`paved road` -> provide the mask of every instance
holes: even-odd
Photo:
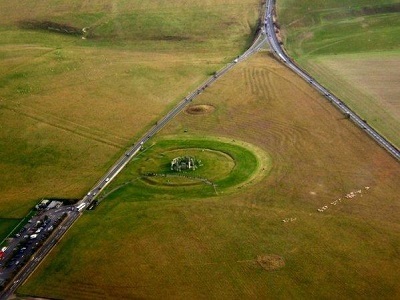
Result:
[[[267,0],[267,6],[264,23],[265,29],[264,29],[267,35],[268,42],[275,55],[288,67],[305,80],[318,91],[322,94],[346,116],[362,129],[380,145],[384,148],[398,160],[400,160],[400,151],[373,128],[369,125],[354,112],[344,103],[340,99],[335,96],[328,90],[320,84],[310,75],[295,64],[286,54],[279,43],[275,32],[275,28],[273,20],[273,16],[275,7],[275,0]]]
[[[65,233],[80,216],[83,212],[98,195],[123,169],[142,148],[145,144],[171,120],[185,108],[194,99],[219,78],[241,61],[243,61],[256,52],[266,43],[265,35],[262,29],[249,49],[241,55],[236,58],[204,82],[194,91],[182,100],[160,120],[141,138],[125,152],[107,172],[75,206],[63,207],[57,210],[48,211],[47,214],[55,218],[61,214],[67,213],[67,216],[61,225],[54,229],[54,232],[46,239],[41,247],[30,254],[35,253],[24,265],[19,272],[7,286],[0,295],[0,299],[8,299],[16,290],[31,274],[50,251],[59,241]],[[6,271],[11,273],[15,270],[11,268]],[[14,244],[18,243],[17,239]],[[11,248],[16,245],[12,245]]]

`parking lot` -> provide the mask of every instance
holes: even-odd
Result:
[[[8,239],[8,243],[2,247],[0,254],[0,290],[4,289],[21,269],[30,259],[35,259],[34,255],[35,253],[51,235],[55,229],[59,226],[68,215],[70,213],[75,211],[74,206],[55,207],[48,210],[44,209],[38,210],[36,214],[24,224],[22,228],[13,236]]]

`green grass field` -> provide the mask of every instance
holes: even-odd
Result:
[[[377,51],[400,50],[400,21],[399,16],[400,8],[398,1],[392,0],[371,1],[371,0],[326,1],[304,0],[300,1],[286,0],[277,0],[278,23],[283,27],[285,46],[295,59],[304,59],[310,56]]]
[[[178,0],[150,2],[136,1],[44,1],[39,2],[23,1],[16,3],[0,0],[0,167],[2,174],[0,185],[0,216],[6,218],[21,218],[41,197],[79,198],[96,182],[119,155],[179,100],[206,78],[240,53],[249,45],[257,23],[259,0],[220,0],[198,3]],[[75,28],[79,34],[62,34],[42,27],[50,22],[61,28]]]
[[[400,111],[399,106],[395,104],[399,94],[398,88],[400,81],[400,74],[398,65],[400,60],[400,6],[398,1],[371,1],[367,0],[335,1],[324,1],[304,0],[300,1],[278,0],[278,22],[281,26],[285,48],[294,59],[373,126],[399,148],[400,142],[397,132],[400,128],[399,117]]]
[[[298,77],[264,52],[239,65],[199,97],[194,104],[206,104],[215,108],[208,113],[197,115],[182,113],[166,127],[156,141],[156,145],[163,137],[192,135],[196,137],[217,136],[238,142],[243,141],[265,151],[271,157],[271,170],[266,177],[233,193],[205,198],[197,197],[170,199],[159,191],[142,200],[138,194],[146,191],[125,189],[107,196],[94,211],[86,213],[69,232],[48,258],[19,290],[19,294],[66,299],[110,299],[153,298],[186,299],[329,298],[398,298],[400,294],[397,271],[400,267],[400,226],[398,217],[400,210],[398,202],[400,167],[396,161]],[[124,171],[117,180],[123,182],[125,178],[132,178],[134,165],[152,157],[150,151],[141,153],[141,158]]]
[[[42,23],[51,22],[60,26],[68,26],[79,31],[78,38],[73,35],[61,44],[62,48],[68,45],[91,47],[119,47],[139,50],[147,52],[152,50],[165,51],[171,50],[178,51],[201,51],[232,55],[231,51],[238,52],[245,49],[246,43],[251,41],[251,31],[255,31],[259,10],[259,1],[249,0],[244,1],[230,0],[219,0],[196,3],[181,0],[152,2],[146,3],[140,0],[128,1],[60,1],[56,5],[48,0],[39,4],[28,1],[22,1],[11,5],[6,1],[0,1],[1,11],[0,15],[3,40],[6,44],[15,43],[20,45],[29,42],[52,45],[59,45],[56,40],[57,31],[53,30],[53,34],[49,36],[48,25],[43,28]],[[27,21],[34,24],[29,26],[23,26]],[[81,36],[87,36],[87,40],[81,40]],[[87,34],[81,31],[84,27]],[[19,36],[25,38],[16,40]]]
[[[0,241],[3,241],[9,234],[18,224],[21,220],[19,219],[0,219]],[[2,246],[6,244],[4,243],[0,245]]]
[[[178,200],[210,197],[234,192],[267,176],[271,168],[270,159],[267,153],[253,146],[231,140],[217,139],[202,137],[193,137],[186,135],[158,141],[146,149],[127,167],[126,171],[113,182],[104,192],[111,199],[119,199],[123,198],[127,201],[150,201],[154,199]],[[181,155],[191,155],[201,160],[203,166],[194,171],[189,171],[178,174],[186,177],[179,177],[177,173],[170,170],[170,163],[172,159]],[[148,176],[148,174],[156,174],[161,176]]]

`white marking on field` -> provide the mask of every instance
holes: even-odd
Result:
[[[362,197],[363,190],[361,189],[359,189],[355,191],[351,191],[342,197],[349,200],[357,197],[358,196]],[[331,202],[330,201],[330,205],[335,206],[342,202],[342,198],[338,198],[338,199]],[[318,212],[324,212],[327,208],[328,210],[328,205],[326,205],[317,209]],[[367,186],[363,189],[368,190],[371,188]]]
[[[286,218],[281,221],[285,223],[289,222],[293,222],[297,220],[296,216],[295,218]]]

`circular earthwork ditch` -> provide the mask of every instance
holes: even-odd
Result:
[[[181,138],[173,136],[159,141],[144,151],[135,163],[138,181],[145,186],[146,193],[151,192],[165,194],[181,195],[180,191],[190,196],[205,197],[232,191],[253,183],[268,175],[271,165],[270,157],[266,152],[250,144],[223,138]],[[200,165],[194,170],[186,170],[179,172],[172,170],[171,163],[174,158],[183,156],[193,157]]]
[[[208,114],[212,113],[215,109],[215,107],[211,105],[205,104],[199,104],[195,105],[191,105],[186,108],[186,113],[193,115],[199,115]]]

